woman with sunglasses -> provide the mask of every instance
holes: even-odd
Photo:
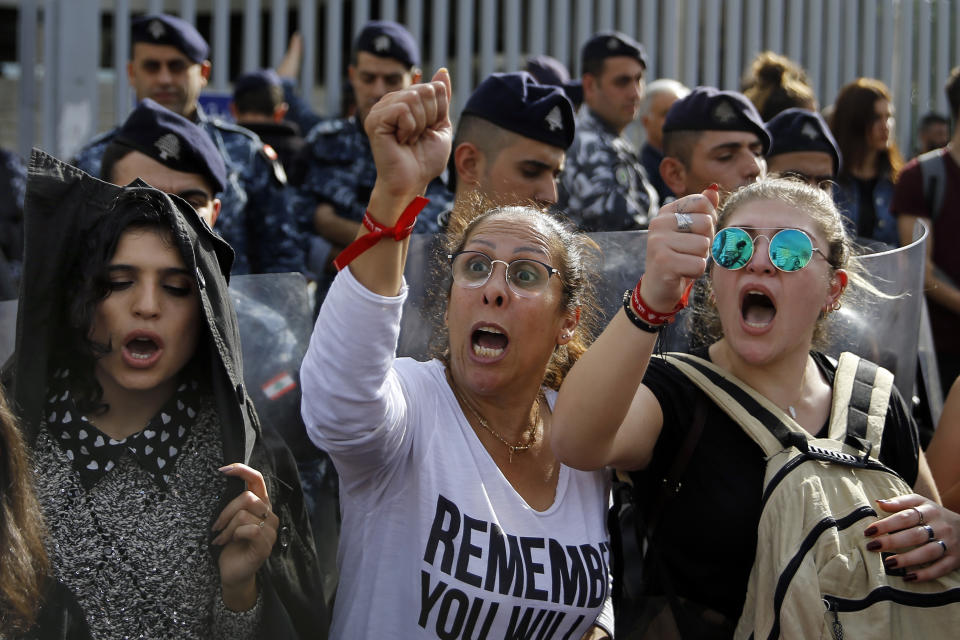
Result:
[[[681,305],[684,290],[710,266],[701,313],[707,346],[693,351],[758,392],[813,435],[823,433],[830,414],[834,365],[817,351],[823,318],[836,308],[857,267],[841,219],[828,194],[795,180],[767,179],[734,192],[716,218],[717,195],[713,189],[666,206],[650,225],[645,273],[624,307],[567,376],[558,400],[552,442],[560,460],[576,468],[642,470],[632,475],[639,496],[657,496],[675,461],[687,455],[681,490],[655,513],[655,568],[648,578],[648,595],[676,595],[692,612],[685,622],[703,622],[718,638],[731,635],[743,607],[756,550],[765,464],[763,450],[721,409],[704,397],[699,388],[665,359],[651,356],[658,332]],[[900,474],[920,495],[896,498],[879,506],[893,515],[875,522],[870,551],[898,551],[904,545],[923,545],[891,558],[919,581],[943,575],[960,565],[960,518],[936,504],[937,495],[918,443],[916,428],[899,393],[893,391],[885,425],[880,460]],[[705,403],[704,427],[693,449],[683,454],[700,403]],[[917,526],[920,514],[943,544],[926,544],[928,534]]]
[[[496,208],[474,217],[468,210],[454,211],[446,238],[449,284],[444,315],[448,346],[442,357],[425,363],[395,356],[406,286],[402,278],[407,244],[402,231],[410,226],[408,206],[444,168],[452,140],[448,114],[449,78],[443,70],[431,82],[381,98],[365,120],[378,173],[363,231],[338,260],[359,252],[337,276],[322,306],[301,372],[304,419],[313,442],[330,453],[340,475],[343,522],[339,548],[340,577],[331,633],[333,638],[607,637],[612,627],[609,605],[609,543],[606,529],[607,485],[601,472],[578,472],[558,463],[548,443],[557,388],[570,364],[585,347],[585,323],[592,307],[584,264],[587,242],[546,213],[529,207]],[[401,229],[400,241],[368,233],[378,226]]]

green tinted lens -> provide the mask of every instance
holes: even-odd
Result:
[[[789,272],[796,271],[803,268],[810,262],[813,252],[812,242],[807,234],[797,229],[784,229],[774,235],[769,244],[769,253],[772,264],[782,271]]]
[[[515,260],[509,264],[508,276],[509,282],[518,288],[530,291],[540,289],[547,283],[550,274],[545,267],[537,262],[528,260]]]
[[[715,236],[711,250],[714,261],[721,267],[732,270],[743,268],[750,260],[753,254],[754,244],[750,236],[742,229],[734,227],[729,227],[719,231]]]

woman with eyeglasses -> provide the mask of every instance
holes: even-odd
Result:
[[[450,278],[444,315],[448,346],[443,356],[425,363],[395,356],[406,286],[402,278],[411,213],[428,182],[443,170],[451,145],[451,124],[447,113],[450,79],[443,70],[431,82],[383,97],[364,121],[379,173],[359,239],[338,258],[338,265],[354,256],[338,275],[325,300],[301,371],[304,419],[313,442],[330,454],[339,472],[343,521],[339,549],[340,577],[332,628],[333,638],[452,638],[509,637],[604,638],[613,627],[609,602],[609,542],[605,523],[608,487],[601,472],[580,472],[560,464],[548,445],[556,390],[570,364],[585,347],[587,321],[593,309],[585,263],[587,242],[548,214],[530,207],[501,207],[472,216],[469,211],[454,211],[446,241]]]
[[[830,417],[835,363],[817,351],[825,317],[838,307],[849,281],[860,279],[841,218],[827,193],[795,180],[765,179],[734,192],[716,216],[717,195],[713,190],[678,200],[650,223],[645,271],[636,289],[625,296],[624,311],[619,312],[566,378],[557,402],[552,444],[562,462],[583,470],[611,467],[631,472],[637,495],[647,496],[646,515],[656,519],[654,568],[646,575],[646,596],[668,596],[682,603],[687,615],[679,624],[692,624],[698,637],[730,637],[743,608],[757,546],[766,459],[763,451],[744,430],[671,362],[651,354],[659,331],[682,306],[690,283],[707,271],[707,289],[698,312],[707,346],[692,352],[759,393],[810,434],[823,437]],[[937,505],[937,495],[907,406],[894,388],[886,418],[879,460],[897,472],[919,495],[896,498],[879,506],[892,515],[875,522],[869,536],[869,552],[897,552],[904,546],[922,545],[887,560],[919,582],[943,575],[960,565],[960,517]],[[680,482],[678,493],[654,506],[664,478]],[[917,525],[930,525],[936,540],[928,543],[928,532]],[[672,476],[675,463],[685,465],[681,476]],[[696,424],[702,425],[702,433],[689,437]],[[706,414],[695,417],[701,403]]]

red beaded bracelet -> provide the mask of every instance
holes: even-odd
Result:
[[[657,312],[651,309],[643,300],[640,293],[642,276],[633,291],[631,298],[631,306],[636,315],[645,322],[654,325],[659,325],[673,322],[676,314],[687,306],[693,283],[688,284],[681,298],[677,304],[670,312],[664,313]]]
[[[413,231],[417,216],[430,201],[426,198],[417,196],[404,210],[393,227],[385,227],[372,218],[369,211],[366,211],[362,221],[363,226],[370,232],[355,240],[339,254],[333,263],[339,272],[357,257],[376,244],[381,239],[385,237],[399,241],[408,237]]]

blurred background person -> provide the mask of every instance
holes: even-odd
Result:
[[[839,149],[825,120],[816,112],[798,108],[792,108],[781,112],[766,124],[772,139],[772,146],[766,157],[768,172],[796,178],[816,187],[832,190],[832,182],[840,170],[841,160]]]
[[[666,184],[660,174],[659,168],[663,157],[663,126],[667,113],[676,101],[689,95],[690,90],[680,82],[670,79],[658,79],[647,85],[645,97],[640,108],[640,120],[647,136],[641,148],[641,161],[651,184],[657,190],[660,206],[676,196]]]
[[[948,118],[941,114],[931,111],[922,116],[918,122],[917,131],[916,154],[917,155],[946,146],[950,139],[950,122]]]
[[[583,89],[581,80],[572,80],[566,66],[557,59],[547,55],[539,55],[527,58],[524,69],[534,77],[540,84],[560,87],[571,101],[575,111],[579,110],[583,100]]]
[[[844,161],[836,180],[835,199],[842,213],[850,221],[853,235],[895,246],[899,243],[897,224],[891,209],[894,185],[904,161],[893,138],[894,117],[891,93],[881,81],[871,78],[859,78],[840,89],[828,122],[840,149]]]
[[[742,83],[743,94],[754,103],[762,119],[766,122],[782,111],[791,108],[801,108],[813,111],[817,110],[817,101],[813,90],[810,86],[805,72],[797,63],[782,55],[769,51],[758,53]]]

